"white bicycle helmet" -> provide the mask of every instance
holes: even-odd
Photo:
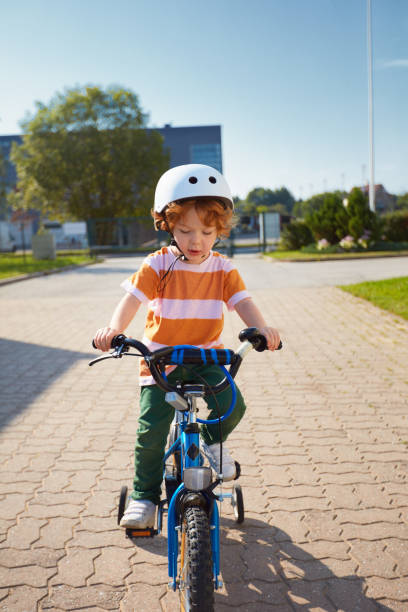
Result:
[[[170,169],[162,175],[158,182],[155,193],[154,210],[157,213],[161,213],[171,202],[200,197],[212,197],[222,202],[228,207],[234,210],[233,198],[229,187],[223,175],[213,168],[209,166],[200,164],[188,164],[175,167]]]

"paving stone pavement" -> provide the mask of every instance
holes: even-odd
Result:
[[[408,416],[408,323],[330,286],[254,290],[253,295],[269,321],[281,330],[285,349],[278,353],[250,353],[237,379],[249,405],[246,417],[230,438],[229,447],[242,466],[246,517],[244,525],[236,525],[228,503],[222,507],[222,565],[224,588],[216,594],[216,612],[247,611],[408,611]],[[95,328],[106,323],[121,293],[118,282],[134,268],[134,262],[125,259],[119,265],[107,264],[6,286],[0,289],[0,381],[0,611],[119,610],[123,612],[174,612],[178,600],[167,588],[166,534],[133,546],[115,525],[119,486],[131,483],[134,439],[137,420],[136,360],[109,361],[89,369],[87,363],[94,355],[89,343]],[[236,348],[241,322],[235,314],[226,313],[225,345]],[[144,316],[142,311],[131,326],[130,334],[140,338]]]

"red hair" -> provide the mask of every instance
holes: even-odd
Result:
[[[180,203],[176,202],[170,203],[163,213],[152,212],[156,229],[166,230],[173,234],[175,226],[186,212],[190,209],[194,207],[202,223],[206,226],[215,226],[217,230],[217,235],[228,237],[231,230],[234,224],[234,217],[233,212],[229,207],[225,208],[223,204],[217,200],[212,198],[188,199]]]

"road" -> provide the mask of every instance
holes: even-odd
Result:
[[[295,612],[303,610],[334,612],[408,611],[408,415],[408,323],[336,288],[333,284],[406,274],[406,259],[296,264],[274,263],[240,255],[235,260],[266,319],[280,329],[285,349],[277,353],[250,353],[239,373],[238,382],[248,405],[246,416],[228,440],[228,447],[241,464],[246,516],[243,526],[235,524],[229,504],[222,504],[221,564],[224,587],[216,595],[216,612]],[[98,265],[0,287],[0,612],[88,610],[113,610],[123,612],[173,612],[178,609],[176,596],[167,590],[166,533],[134,547],[115,524],[119,486],[131,483],[139,391],[136,380],[136,360],[108,361],[89,369],[87,363],[95,354],[89,346],[94,329],[106,323],[121,294],[120,281],[137,268],[142,258],[112,258]],[[224,341],[235,348],[242,323],[235,313],[226,312]],[[144,313],[140,311],[128,331],[137,338],[143,329]]]

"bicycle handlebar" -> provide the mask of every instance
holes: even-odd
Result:
[[[121,334],[112,338],[111,347],[116,351],[108,356],[100,357],[90,362],[90,366],[102,360],[113,357],[119,358],[126,354],[130,347],[138,350],[145,360],[155,381],[159,387],[167,392],[180,392],[180,389],[170,384],[165,377],[164,372],[165,365],[180,365],[184,364],[201,365],[211,364],[224,365],[230,365],[229,373],[233,379],[238,371],[244,356],[251,347],[258,351],[264,351],[267,347],[266,338],[255,328],[248,328],[240,331],[239,338],[242,343],[237,352],[227,349],[203,349],[187,345],[171,346],[162,348],[152,352],[141,342]],[[227,388],[230,384],[226,377],[216,385],[211,387],[211,392],[217,394]],[[277,351],[283,347],[281,341]],[[92,345],[96,348],[93,340]]]

